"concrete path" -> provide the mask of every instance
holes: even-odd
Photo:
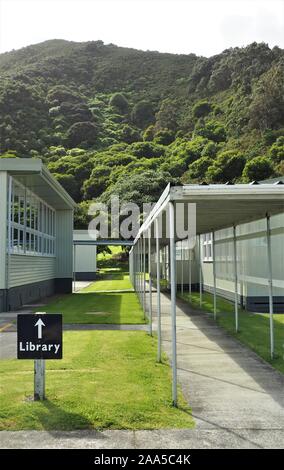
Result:
[[[102,432],[93,430],[79,431],[20,431],[16,432],[0,431],[0,449],[45,449],[43,448],[69,449],[73,448],[80,449],[186,449],[239,448],[262,448],[264,439],[266,448],[281,448],[283,443],[284,431],[278,431],[275,435],[270,431],[240,430],[236,433],[232,432],[225,432],[219,429],[210,429],[206,430],[197,428],[192,430],[144,430],[136,431],[114,430],[106,431]]]
[[[254,444],[264,448],[273,445],[284,448],[284,377],[250,350],[244,346],[216,325],[213,320],[204,313],[191,309],[185,301],[177,300],[177,347],[178,379],[182,387],[184,395],[192,408],[192,412],[197,426],[197,431],[213,431],[211,443],[211,447],[219,447],[221,434],[225,442],[229,439],[240,441],[238,446],[249,447]],[[171,358],[171,334],[170,301],[168,296],[162,294],[162,345],[167,354]],[[154,328],[156,309],[156,293],[153,297],[154,313]]]
[[[17,348],[16,344],[17,336],[16,332],[12,332],[8,332],[0,333],[0,359],[12,359],[16,358],[17,354]]]
[[[92,284],[95,280],[91,281],[77,281],[72,283],[72,292],[75,293],[87,287]]]

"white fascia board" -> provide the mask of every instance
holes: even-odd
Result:
[[[41,173],[43,165],[42,161],[40,159],[24,158],[2,158],[0,161],[0,171],[6,171],[9,173],[14,174],[27,173],[25,174],[34,173]]]
[[[219,185],[213,185],[203,186],[187,185],[179,187],[171,187],[171,200],[184,200],[192,198],[193,199],[197,198],[201,200],[204,198],[207,199],[210,195],[214,195],[214,199],[245,199],[248,197],[257,199],[260,198],[265,197],[269,199],[284,199],[284,185],[265,184],[257,185],[243,185],[238,185],[231,186]]]

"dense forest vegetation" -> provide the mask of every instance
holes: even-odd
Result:
[[[177,183],[198,182],[246,182],[284,175],[284,51],[276,46],[272,50],[265,44],[254,43],[244,48],[232,48],[210,58],[198,57],[194,55],[177,55],[123,48],[101,42],[76,43],[59,40],[53,40],[0,55],[0,156],[4,158],[27,157],[40,157],[55,176],[78,203],[77,226],[84,226],[86,222],[85,213],[91,199],[107,201],[112,193],[118,194],[123,201],[144,202],[155,201],[169,181]]]

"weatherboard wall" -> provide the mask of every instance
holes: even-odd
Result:
[[[7,280],[6,277],[6,265],[7,257],[6,259],[7,233],[7,223],[6,225],[7,217],[7,185],[8,183],[7,172],[0,172],[0,289],[6,289]]]
[[[266,226],[266,219],[261,220],[236,226],[237,244],[238,286],[239,298],[243,300],[244,305],[249,309],[263,311],[268,311],[268,272],[267,249]],[[216,284],[218,293],[227,298],[233,300],[234,296],[234,292],[233,235],[233,229],[230,228],[216,232]],[[272,275],[273,277],[273,291],[275,311],[284,311],[284,214],[271,216]],[[203,283],[206,290],[213,292],[213,263],[202,260]]]
[[[10,255],[9,260],[9,288],[11,288],[23,285],[31,284],[56,278],[56,261],[55,257],[50,257],[19,255]]]

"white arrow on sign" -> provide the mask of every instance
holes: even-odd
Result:
[[[39,327],[38,328],[38,339],[42,339],[42,327],[45,326],[45,325],[41,319],[40,319],[36,322],[35,326]]]

